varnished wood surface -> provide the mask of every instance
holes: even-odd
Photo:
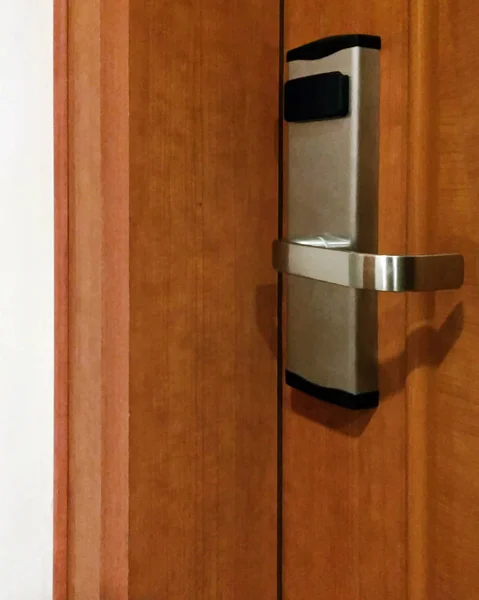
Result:
[[[55,315],[55,334],[54,420],[54,545],[53,578],[54,600],[67,600],[67,537],[68,453],[68,256],[68,118],[67,7],[67,0],[55,0],[54,7],[54,175],[55,197],[54,209]]]
[[[276,277],[270,262],[271,243],[277,228],[277,137],[279,5],[271,0],[237,6],[211,0],[197,4],[74,0],[69,9],[70,88],[70,384],[69,598],[201,600],[244,598],[276,599],[277,392],[276,387]]]
[[[408,539],[408,577],[407,600],[423,600],[428,598],[426,542],[428,524],[427,457],[428,400],[431,392],[430,379],[435,367],[432,358],[436,347],[442,344],[443,333],[435,331],[433,319],[435,298],[433,294],[409,294],[407,298],[407,332],[409,342],[407,348],[408,375],[406,384],[407,396],[407,439]],[[435,203],[435,190],[434,179],[437,175],[437,162],[434,157],[435,141],[437,137],[437,124],[434,110],[430,108],[431,90],[437,89],[438,72],[433,49],[437,42],[437,16],[434,2],[427,0],[414,0],[410,5],[410,87],[409,110],[410,119],[409,140],[408,231],[407,249],[410,254],[427,254],[432,248],[430,236],[431,226],[429,222],[431,203]]]
[[[285,598],[406,598],[410,600],[464,600],[479,597],[479,523],[477,507],[479,498],[479,419],[477,354],[479,350],[478,205],[479,86],[476,82],[478,8],[470,2],[415,0],[408,6],[371,4],[361,7],[362,15],[338,5],[325,5],[316,24],[315,36],[352,31],[380,34],[383,38],[381,116],[380,244],[384,253],[395,243],[397,251],[404,252],[404,227],[407,222],[407,252],[412,253],[462,252],[467,262],[464,288],[456,291],[408,295],[406,321],[401,300],[382,298],[380,307],[381,407],[371,418],[349,420],[341,409],[320,406],[294,393],[286,396],[284,451],[285,455],[284,527]],[[286,22],[292,46],[312,38],[308,8],[302,5]],[[406,344],[406,357],[390,359],[400,348],[402,339]]]
[[[405,299],[403,295],[382,295],[379,300],[380,388],[383,401],[376,411],[359,414],[319,402],[285,386],[283,451],[284,455],[284,533],[284,600],[310,600],[315,597],[333,600],[404,600],[406,592],[406,418],[404,384],[406,373],[405,338]],[[379,248],[382,253],[404,254],[406,248],[408,119],[408,4],[405,0],[361,2],[340,1],[318,4],[309,0],[286,0],[285,15],[286,49],[324,36],[348,33],[376,34],[382,37],[381,70]]]
[[[68,600],[98,599],[100,592],[102,520],[101,516],[102,452],[102,269],[103,253],[102,226],[100,76],[100,5],[98,1],[74,1],[68,3],[69,153],[69,484],[68,507]]]
[[[472,2],[445,0],[440,3],[423,0],[416,3],[416,11],[424,17],[417,22],[418,65],[432,75],[426,76],[416,98],[422,106],[421,119],[427,118],[428,126],[418,130],[416,144],[420,152],[414,177],[421,195],[414,198],[421,208],[411,215],[409,245],[430,252],[462,252],[466,259],[465,282],[462,290],[438,293],[431,298],[417,298],[408,315],[409,327],[415,327],[421,318],[435,333],[432,344],[415,350],[415,358],[431,366],[410,382],[408,387],[410,466],[410,489],[415,491],[417,511],[411,517],[411,529],[420,531],[410,548],[410,563],[421,566],[415,579],[410,578],[411,599],[466,600],[479,597],[479,517],[479,414],[477,357],[479,353],[479,307],[478,249],[479,133],[479,84],[476,77],[479,43],[476,32],[479,21],[479,8]],[[412,589],[419,584],[421,592],[414,594]]]
[[[102,406],[101,439],[102,443],[101,502],[101,552],[100,599],[129,600],[136,597],[129,594],[129,478],[130,444],[140,444],[141,440],[129,439],[129,419],[131,411],[129,390],[130,378],[136,376],[129,369],[130,357],[129,335],[130,319],[130,273],[129,252],[130,184],[129,59],[129,0],[103,0],[101,6],[101,155],[102,225],[102,352],[101,356]]]
[[[226,1],[206,0],[200,3],[140,3],[132,10],[130,30],[130,415],[130,594],[132,598],[275,600],[276,596],[276,277],[271,267],[271,243],[277,229],[277,125],[279,5],[276,0],[234,4]]]
[[[68,520],[70,545],[68,555],[68,598],[129,598],[128,589],[129,413],[129,153],[128,2],[71,2],[69,6],[69,117],[70,309],[69,479]]]

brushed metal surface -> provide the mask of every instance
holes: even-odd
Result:
[[[287,227],[289,239],[308,239],[329,233],[346,242],[349,250],[377,254],[377,229],[379,86],[379,51],[357,47],[343,50],[318,60],[289,62],[289,79],[337,70],[350,77],[350,114],[345,118],[305,123],[288,123]],[[343,390],[355,394],[377,390],[377,299],[373,292],[331,285],[309,278],[289,276],[287,282],[287,369],[318,385]]]
[[[353,288],[386,292],[429,291],[461,288],[464,280],[464,257],[458,254],[418,255],[403,256],[370,254],[331,249],[326,245],[321,246],[319,240],[314,239],[310,245],[304,240],[287,241],[283,240],[274,242],[273,251],[273,265],[278,271],[310,279]]]

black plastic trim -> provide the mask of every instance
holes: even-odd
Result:
[[[381,50],[381,39],[379,36],[360,34],[348,34],[328,37],[317,40],[293,49],[289,50],[286,55],[287,62],[298,60],[314,60],[326,57],[341,50],[353,47],[360,47]]]
[[[379,391],[374,391],[355,395],[341,390],[319,386],[290,371],[286,370],[285,380],[287,385],[316,398],[319,400],[354,410],[372,409],[377,407],[379,403]]]
[[[284,115],[286,122],[302,122],[338,118],[347,116],[349,112],[349,77],[337,71],[312,75],[287,81],[285,85]]]

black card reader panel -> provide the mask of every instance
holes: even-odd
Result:
[[[290,80],[286,82],[284,103],[285,111],[285,120],[289,122],[302,122],[338,118],[347,116],[349,112],[349,77],[337,71],[333,71]]]

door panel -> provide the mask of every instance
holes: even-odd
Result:
[[[278,161],[277,141],[279,25],[278,0],[233,4],[225,1],[171,2],[74,0],[69,3],[70,221],[70,316],[68,598],[88,599],[175,600],[234,598],[276,599],[277,573],[277,427],[277,278],[271,266],[271,242],[277,231]]]
[[[380,386],[382,401],[377,410],[358,413],[320,402],[286,386],[284,393],[283,455],[284,459],[283,524],[284,600],[337,599],[403,599],[406,591],[406,413],[404,383],[406,365],[405,346],[405,296],[389,294],[379,297],[380,351]],[[406,225],[408,117],[408,3],[404,0],[363,2],[340,0],[318,4],[309,0],[285,0],[285,45],[288,49],[325,36],[347,33],[375,34],[382,37],[380,117],[379,248],[380,253],[404,254],[406,246]]]
[[[421,125],[417,129],[422,139],[420,157],[423,173],[421,211],[412,223],[410,245],[437,252],[456,251],[463,253],[466,261],[465,282],[463,289],[418,299],[410,321],[419,316],[430,333],[426,343],[416,351],[415,362],[428,365],[417,382],[408,389],[408,405],[415,406],[419,417],[409,424],[413,434],[410,456],[411,468],[417,479],[410,481],[411,495],[415,490],[418,504],[410,529],[417,531],[416,545],[410,559],[416,568],[422,594],[421,598],[468,600],[479,597],[479,574],[477,569],[479,552],[479,409],[478,393],[479,373],[477,362],[479,347],[479,282],[477,271],[479,208],[477,200],[479,189],[479,85],[477,75],[479,42],[477,38],[479,6],[465,0],[443,0],[439,2],[425,2],[416,37],[422,41],[421,58],[417,60],[419,71],[425,74],[417,90],[422,96]]]
[[[377,34],[382,37],[381,78],[379,233],[381,253],[462,253],[466,260],[465,284],[461,290],[404,296],[380,295],[380,405],[377,411],[360,415],[322,403],[286,388],[284,395],[284,598],[293,600],[312,597],[364,599],[403,598],[410,600],[468,600],[479,597],[479,578],[477,567],[479,528],[479,404],[477,400],[479,335],[477,258],[479,213],[478,197],[479,85],[476,78],[479,8],[465,0],[421,0],[387,3],[326,2],[318,12],[311,1],[286,2],[286,45],[287,49],[326,35],[354,32]]]

